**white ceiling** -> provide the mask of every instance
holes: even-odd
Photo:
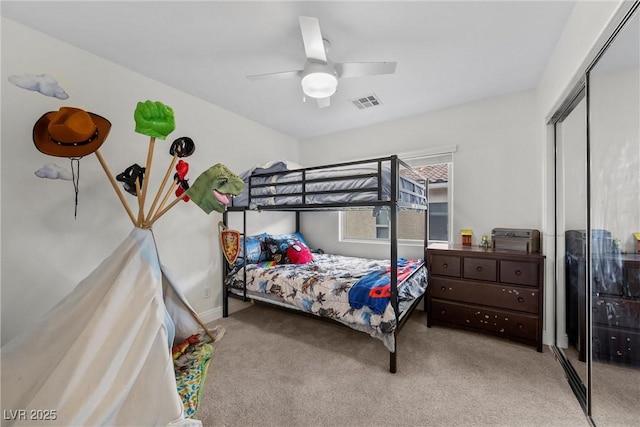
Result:
[[[524,90],[535,88],[576,1],[513,1],[318,1],[222,1],[60,2],[2,1],[1,15],[118,64],[299,139],[336,132]],[[330,57],[334,62],[397,61],[396,74],[342,79],[329,107],[320,110],[312,99],[304,103],[299,79],[249,82],[247,75],[302,69],[305,59],[298,20],[301,15],[317,17],[324,37],[332,42]],[[384,104],[375,108],[359,110],[348,101],[374,92]],[[25,72],[44,73],[48,70],[25,70]]]

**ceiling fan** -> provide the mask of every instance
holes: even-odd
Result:
[[[365,62],[333,63],[327,56],[330,46],[330,42],[322,37],[318,19],[313,17],[300,16],[299,19],[303,43],[307,60],[303,70],[289,71],[247,76],[248,80],[255,81],[296,77],[300,78],[303,92],[306,96],[317,99],[319,108],[330,106],[330,98],[336,91],[339,79],[346,78],[395,73],[397,62]]]

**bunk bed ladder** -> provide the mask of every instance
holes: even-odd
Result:
[[[222,271],[222,276],[223,298],[223,317],[228,317],[228,291],[226,283],[227,274],[228,266],[226,259],[222,250],[221,251],[221,265],[223,266]],[[228,226],[228,211],[225,210],[223,213],[223,223],[225,227]]]
[[[390,352],[390,373],[396,373],[397,365],[397,345],[398,333],[400,325],[398,314],[399,314],[397,283],[397,264],[398,252],[397,229],[397,220],[398,216],[397,209],[398,187],[399,176],[397,156],[391,156],[391,191],[389,211],[390,229],[390,259],[391,301],[396,320],[396,326],[394,330],[394,351]]]
[[[247,211],[243,209],[243,230],[242,234],[243,242],[243,301],[245,302],[247,301],[246,288],[246,271],[248,262],[247,259],[247,243],[246,239],[247,227],[247,219],[246,217]]]
[[[222,276],[223,298],[223,317],[228,317],[229,313],[229,306],[228,301],[229,297],[229,293],[226,281],[228,273],[233,267],[229,265],[223,253],[221,253],[222,257]],[[247,260],[246,245],[246,210],[242,210],[243,218],[243,231],[240,233],[242,241],[242,254],[243,260]],[[242,271],[244,275],[243,280],[244,284],[243,291],[243,301],[248,301],[246,293],[246,269]],[[229,222],[228,217],[228,212],[226,209],[223,214],[223,223],[226,228]]]

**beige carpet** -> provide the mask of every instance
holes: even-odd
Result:
[[[389,354],[381,342],[359,332],[262,305],[254,305],[211,323],[226,327],[225,337],[216,344],[215,357],[209,371],[198,414],[204,426],[589,426],[588,422],[568,385],[561,367],[547,347],[543,353],[536,352],[534,348],[483,335],[440,327],[426,328],[426,315],[418,310],[399,335],[398,371],[395,375],[388,372]]]

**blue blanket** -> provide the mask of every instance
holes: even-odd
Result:
[[[379,314],[383,313],[390,300],[391,295],[390,274],[390,267],[372,272],[364,276],[355,283],[349,290],[349,302],[350,306],[356,309],[360,309],[365,306],[369,307],[374,313]],[[420,263],[416,260],[408,260],[400,257],[397,261],[398,268],[397,273],[398,284],[405,280]]]

